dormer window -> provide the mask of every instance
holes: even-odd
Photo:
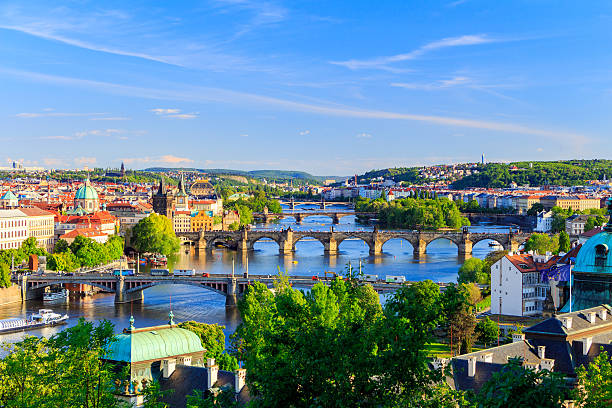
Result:
[[[600,244],[595,247],[595,266],[598,267],[604,267],[606,264],[606,262],[608,254],[608,249],[606,245],[604,244]]]

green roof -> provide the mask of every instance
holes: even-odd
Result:
[[[131,330],[116,336],[116,340],[111,345],[107,354],[107,360],[126,362],[135,362],[151,360],[157,360],[190,353],[204,351],[199,338],[196,334],[188,330],[169,325],[163,326]]]
[[[612,232],[605,230],[604,231],[592,237],[584,243],[580,249],[576,258],[576,262],[573,268],[573,272],[598,273],[612,274]],[[599,262],[596,266],[596,260],[597,250],[602,254],[603,262]]]
[[[9,190],[0,198],[3,200],[18,200],[17,196]]]
[[[75,195],[75,199],[91,199],[96,200],[98,199],[98,195],[96,191],[91,185],[89,179],[86,179],[84,184],[78,189]]]

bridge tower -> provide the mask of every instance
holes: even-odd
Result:
[[[233,276],[228,279],[227,287],[226,302],[226,307],[236,307],[238,304],[238,290],[237,279]]]
[[[326,203],[324,198],[322,195],[321,199],[320,208],[321,209],[325,210],[326,208]]]
[[[290,210],[294,210],[295,208],[294,197],[292,196],[290,197],[289,208]]]

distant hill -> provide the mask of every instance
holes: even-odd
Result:
[[[197,171],[208,174],[219,175],[236,175],[254,178],[254,179],[281,180],[288,180],[293,179],[309,181],[319,183],[328,179],[341,180],[347,177],[329,176],[315,176],[306,172],[289,170],[256,170],[248,171],[229,169],[207,169],[185,168],[170,168],[154,167],[145,169],[143,171],[156,172],[181,171]]]
[[[506,164],[496,163],[481,165],[477,168],[479,172],[456,181],[452,186],[459,189],[470,187],[500,188],[507,187],[512,183],[519,185],[541,186],[546,185],[561,185],[565,186],[582,185],[591,180],[602,180],[605,176],[608,180],[612,175],[612,160],[568,160],[564,161],[516,162]]]

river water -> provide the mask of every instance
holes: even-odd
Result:
[[[414,259],[411,245],[405,240],[393,239],[384,244],[382,256],[370,257],[367,244],[359,240],[345,240],[340,244],[338,256],[324,255],[322,244],[314,240],[305,240],[297,243],[295,253],[290,256],[279,256],[277,244],[273,241],[258,241],[253,252],[248,254],[248,271],[253,274],[276,274],[279,268],[293,275],[323,275],[324,271],[343,272],[349,262],[356,267],[361,260],[363,273],[381,276],[390,275],[402,275],[412,281],[428,279],[438,282],[449,282],[456,281],[457,270],[461,264],[455,244],[445,240],[434,241],[427,248],[426,257]],[[89,297],[51,304],[40,301],[29,301],[24,304],[7,305],[0,308],[0,319],[28,315],[43,307],[48,307],[59,313],[66,313],[70,316],[67,325],[72,326],[82,317],[88,320],[108,319],[114,324],[118,332],[129,325],[130,314],[134,316],[136,328],[167,323],[170,304],[177,321],[194,320],[207,323],[216,323],[226,326],[226,335],[233,333],[240,321],[237,311],[225,309],[225,297],[208,290],[184,285],[164,285],[145,289],[143,303],[114,305],[114,295],[101,293]],[[237,274],[241,274],[247,267],[247,257],[228,249],[215,249],[211,252],[198,254],[194,249],[187,253],[183,247],[175,260],[168,268],[194,269],[213,273],[230,273],[233,266]],[[290,227],[296,230],[329,230],[332,225],[330,218],[325,216],[312,216],[304,219],[299,226],[290,218],[266,225],[258,224],[255,228],[278,229]],[[340,218],[340,224],[333,227],[337,230],[372,230],[372,226],[357,224],[354,215]],[[486,241],[482,241],[473,247],[473,256],[483,258],[491,249]],[[508,227],[486,226],[471,227],[473,232],[490,231],[506,232]],[[31,331],[27,334],[49,336],[61,329],[57,327]],[[13,342],[23,337],[23,333],[0,335],[0,342]],[[298,208],[318,208],[316,206]]]

